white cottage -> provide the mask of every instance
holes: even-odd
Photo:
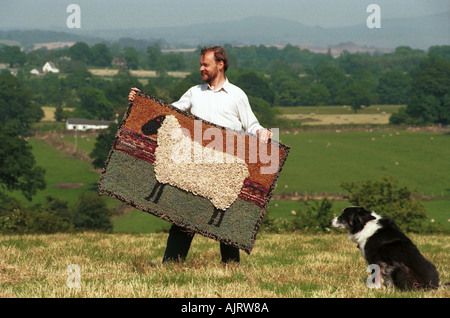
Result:
[[[59,73],[59,69],[57,68],[53,62],[46,62],[43,67],[42,69],[44,73],[52,72],[53,73]]]
[[[115,121],[92,120],[77,118],[68,118],[66,122],[66,130],[75,130],[80,131],[93,130],[97,130],[104,129],[108,128],[110,124],[115,123]]]

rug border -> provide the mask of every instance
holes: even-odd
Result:
[[[98,185],[98,195],[108,195],[140,210],[154,215],[164,220],[182,227],[204,236],[226,244],[230,244],[237,247],[250,254],[254,246],[259,229],[261,225],[269,203],[271,199],[279,176],[289,153],[290,147],[275,140],[270,140],[270,142],[276,145],[284,150],[284,154],[280,161],[278,170],[276,174],[265,198],[264,204],[261,208],[257,221],[253,229],[251,237],[250,246],[245,246],[241,244],[205,231],[194,226],[190,225],[174,220],[166,215],[148,207],[144,207],[138,204],[108,190],[102,188],[104,177],[112,155],[115,151],[115,146],[119,138],[120,132],[129,116],[135,101],[130,101],[115,135],[113,144],[103,167]],[[256,135],[235,130],[230,129],[207,121],[185,111],[181,110],[170,104],[149,94],[137,91],[136,96],[149,99],[182,115],[195,120],[200,120],[207,125],[226,130],[231,131],[237,134],[251,137],[258,138]]]

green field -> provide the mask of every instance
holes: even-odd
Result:
[[[290,131],[281,133],[281,141],[290,146],[291,151],[278,181],[274,198],[269,205],[268,211],[272,217],[289,217],[292,211],[298,211],[300,205],[299,201],[277,201],[277,196],[283,193],[333,196],[346,193],[341,187],[341,182],[372,180],[378,180],[385,176],[391,176],[404,186],[416,191],[418,195],[430,196],[434,199],[422,201],[427,210],[429,219],[450,228],[450,166],[446,158],[450,158],[450,135],[422,131],[388,130],[374,130],[370,131],[345,131],[341,132],[331,131]],[[94,171],[90,163],[76,158],[70,154],[57,149],[41,139],[29,139],[38,165],[46,169],[47,188],[36,195],[31,203],[43,203],[46,196],[53,196],[67,201],[71,204],[75,203],[80,193],[84,191],[96,191],[99,178],[99,171]],[[113,220],[114,232],[148,233],[167,229],[169,224],[149,214],[135,210]],[[90,152],[95,142],[95,137],[78,135],[78,151]],[[332,208],[338,211],[350,203],[344,201],[335,201]],[[117,200],[104,196],[109,206],[117,206]],[[74,142],[74,136],[63,136],[64,141],[70,144]],[[13,194],[21,199],[26,200],[18,193]]]
[[[282,134],[280,138],[283,143],[291,147],[290,153],[279,179],[275,193],[285,192],[332,193],[344,193],[340,186],[342,182],[358,181],[380,179],[384,176],[390,176],[399,181],[400,185],[405,186],[425,196],[450,197],[450,166],[448,158],[450,158],[450,135],[427,132],[414,132],[402,130],[368,130],[366,131],[319,132],[298,132],[292,131],[288,134]]]
[[[42,167],[46,170],[45,179],[47,185],[45,190],[39,191],[33,198],[31,204],[44,203],[47,196],[51,196],[68,201],[69,203],[73,204],[81,193],[85,191],[97,191],[97,186],[99,178],[99,173],[93,170],[92,166],[89,162],[78,159],[69,153],[64,152],[54,147],[41,139],[30,139],[29,142],[32,147],[37,165]],[[23,201],[27,200],[18,192],[14,192],[13,195]],[[115,200],[106,197],[109,205],[116,205]],[[95,143],[95,139],[92,139],[91,143]]]

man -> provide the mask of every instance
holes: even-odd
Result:
[[[258,135],[261,141],[267,143],[272,136],[272,132],[262,127],[252,111],[246,94],[239,88],[229,82],[225,74],[228,68],[229,63],[225,48],[218,46],[206,47],[201,50],[200,66],[200,70],[204,84],[195,86],[189,89],[180,99],[172,105],[184,111],[189,111],[198,117],[221,126],[236,130]],[[185,260],[195,233],[188,231],[173,224],[170,230],[163,262]],[[236,262],[240,262],[239,249],[232,246],[220,242],[220,249],[223,263]],[[129,97],[130,101],[134,100],[137,91],[140,91],[136,88],[132,88]]]

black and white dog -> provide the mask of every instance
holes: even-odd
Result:
[[[430,288],[435,289],[439,287],[439,275],[434,265],[424,257],[413,243],[399,228],[394,221],[386,217],[381,217],[372,211],[368,211],[362,207],[348,207],[343,210],[341,215],[330,221],[332,227],[346,229],[349,233],[349,239],[354,242],[357,243],[363,257],[369,265],[374,264],[378,265],[380,269],[381,281],[387,286],[393,285],[397,288],[405,290],[414,288],[421,289],[426,289]]]

